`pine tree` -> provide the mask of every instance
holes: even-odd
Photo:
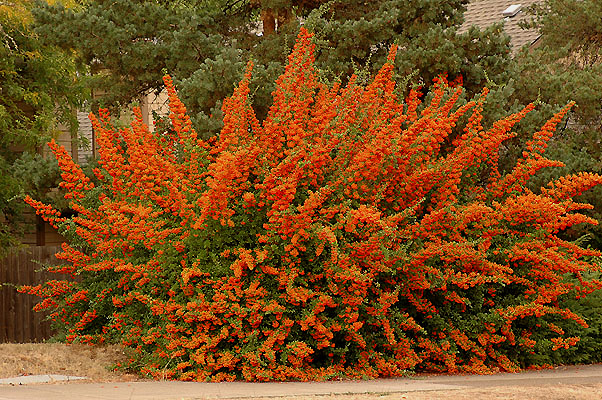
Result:
[[[265,116],[270,105],[273,83],[282,70],[301,23],[317,34],[317,65],[327,79],[345,78],[355,71],[370,75],[385,62],[388,46],[397,42],[401,50],[397,62],[399,72],[428,87],[436,76],[446,73],[452,78],[462,74],[469,93],[483,86],[488,79],[501,83],[507,79],[510,48],[498,27],[481,32],[474,30],[462,35],[456,34],[467,0],[417,0],[409,1],[390,0],[366,1],[282,0],[186,0],[175,2],[128,0],[90,0],[74,10],[39,2],[34,12],[38,32],[52,44],[75,51],[81,64],[88,74],[87,85],[104,93],[101,100],[106,106],[120,106],[137,99],[149,91],[162,89],[161,77],[166,69],[175,77],[182,98],[200,132],[216,134],[221,126],[221,100],[231,93],[249,58],[255,61],[255,73],[251,88],[254,94],[254,106],[260,119]]]
[[[521,77],[517,90],[523,96],[538,96],[552,107],[559,107],[571,100],[576,102],[576,107],[562,132],[550,145],[550,154],[552,158],[563,161],[566,165],[564,169],[545,173],[540,179],[533,182],[534,187],[563,173],[572,173],[583,171],[602,172],[602,147],[600,143],[602,131],[602,27],[599,22],[602,16],[602,3],[595,0],[547,0],[531,8],[532,20],[528,25],[538,29],[542,35],[540,40],[541,44],[530,52],[522,52],[516,65],[520,68],[517,75]],[[602,216],[602,190],[597,189],[583,196],[582,201],[593,204],[595,208],[591,215],[600,220]],[[591,233],[592,245],[602,249],[602,231],[599,227],[587,228],[583,227],[573,232],[573,239],[587,232]]]

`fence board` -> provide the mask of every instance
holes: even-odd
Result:
[[[38,299],[30,295],[18,293],[14,287],[4,285],[0,285],[0,342],[38,342],[50,338],[52,334],[49,322],[44,320],[44,314],[33,312],[32,308],[37,303]],[[12,250],[4,259],[0,260],[0,284],[7,283],[17,285],[36,285],[51,279],[56,279],[61,277],[41,270],[42,265],[56,265],[60,262],[53,255],[61,250],[59,246],[32,246],[26,248]]]
[[[2,319],[4,314],[8,309],[8,304],[7,302],[8,296],[3,295],[7,289],[0,285],[0,319]],[[0,266],[0,282],[7,282],[6,269]],[[0,343],[6,342],[6,334],[5,329],[1,328],[5,325],[1,325],[0,321]]]

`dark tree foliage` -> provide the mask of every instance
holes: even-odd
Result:
[[[254,94],[254,106],[260,118],[264,117],[270,105],[273,83],[282,70],[301,23],[317,33],[317,64],[326,79],[340,78],[344,79],[354,72],[370,75],[384,63],[388,49],[392,43],[397,43],[401,49],[397,62],[400,74],[412,77],[412,81],[430,85],[436,75],[446,73],[452,78],[461,74],[469,93],[482,87],[488,79],[498,82],[506,81],[509,61],[509,44],[498,27],[481,32],[476,29],[462,35],[456,35],[456,29],[461,23],[466,0],[381,0],[368,2],[356,0],[343,1],[241,0],[188,0],[177,2],[121,0],[91,0],[82,3],[79,8],[70,8],[38,2],[35,11],[36,31],[50,43],[75,52],[85,75],[86,84],[101,95],[99,101],[108,106],[121,106],[139,98],[149,91],[162,89],[161,77],[166,70],[175,76],[182,98],[192,115],[198,130],[208,135],[218,132],[221,125],[221,100],[231,93],[249,58],[255,61],[254,80],[251,87]]]
[[[602,2],[595,0],[545,0],[531,8],[532,18],[528,26],[536,28],[542,33],[539,46],[531,51],[521,53],[517,60],[518,76],[522,77],[516,90],[524,97],[533,97],[538,96],[552,108],[561,106],[571,100],[576,102],[576,106],[563,130],[550,145],[550,157],[564,162],[566,166],[563,170],[547,171],[531,184],[535,187],[564,173],[572,173],[582,171],[602,172],[602,74]],[[573,239],[589,232],[591,245],[602,249],[602,229],[595,227],[580,227],[572,231]],[[582,201],[593,204],[595,208],[591,215],[600,221],[602,217],[602,190],[599,188],[583,196]]]
[[[55,161],[44,160],[38,153],[42,145],[54,135],[58,123],[70,124],[72,116],[72,107],[78,103],[80,91],[75,81],[75,70],[69,56],[60,50],[41,42],[38,37],[30,28],[29,2],[17,0],[8,4],[0,3],[0,256],[8,248],[17,244],[25,205],[22,200],[24,194],[36,195],[49,200],[48,189],[58,183],[59,171]]]

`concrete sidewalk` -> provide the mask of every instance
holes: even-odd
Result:
[[[582,366],[560,367],[552,370],[532,371],[515,374],[506,373],[480,376],[468,375],[421,376],[417,377],[363,381],[259,383],[249,383],[243,382],[225,383],[161,382],[82,383],[78,382],[47,384],[13,385],[0,385],[0,400],[143,400],[224,399],[243,399],[273,397],[287,397],[321,395],[355,395],[379,394],[432,392],[437,399],[436,392],[454,396],[452,392],[475,388],[516,387],[547,387],[555,385],[581,385],[602,390],[602,365]]]

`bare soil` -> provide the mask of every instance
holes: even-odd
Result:
[[[23,344],[5,343],[0,345],[0,379],[28,375],[55,374],[86,377],[95,382],[122,381],[128,381],[141,380],[135,375],[119,372],[111,371],[112,367],[118,362],[127,360],[123,350],[118,346],[101,346],[71,345],[56,343],[31,343]]]

